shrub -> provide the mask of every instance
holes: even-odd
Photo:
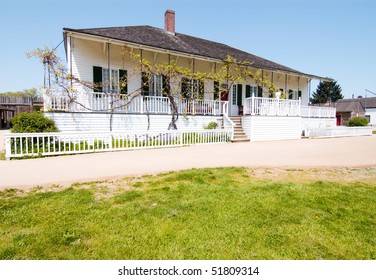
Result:
[[[218,126],[219,125],[215,122],[211,122],[206,126],[203,128],[208,129],[216,129]]]
[[[364,117],[354,117],[352,118],[348,121],[347,126],[351,127],[362,126],[367,126],[368,124],[368,119]]]
[[[46,117],[41,113],[36,112],[28,113],[23,113],[19,114],[11,120],[12,127],[11,132],[16,133],[23,133],[46,132],[57,132],[58,130],[56,126],[54,121]]]

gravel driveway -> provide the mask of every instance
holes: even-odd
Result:
[[[376,166],[376,135],[371,136],[323,139],[310,139],[262,142],[250,142],[192,146],[186,147],[128,151],[78,155],[21,160],[0,161],[0,189],[13,187],[26,188],[56,184],[66,185],[74,182],[150,174],[194,168],[234,166],[260,167],[299,168],[321,168],[344,167]]]

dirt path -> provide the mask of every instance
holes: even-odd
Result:
[[[11,188],[27,188],[57,184],[67,185],[74,182],[133,176],[194,168],[234,166],[274,168],[325,168],[376,166],[376,135],[373,136],[325,139],[312,139],[248,143],[234,143],[210,145],[201,145],[177,148],[143,150],[56,157],[22,160],[0,161],[0,189]]]

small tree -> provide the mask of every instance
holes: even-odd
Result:
[[[46,117],[42,114],[37,112],[27,113],[23,112],[11,119],[12,128],[11,131],[13,133],[25,133],[48,132],[57,132],[58,130],[56,126],[54,121]]]
[[[340,99],[344,98],[342,94],[341,93],[342,89],[341,88],[337,83],[338,82],[333,80],[331,81],[321,81],[318,86],[315,92],[314,91],[310,101],[314,104],[324,104],[328,102],[333,103]]]
[[[350,118],[350,119],[347,124],[347,126],[352,127],[367,126],[369,122],[368,123],[368,119],[364,117],[359,116],[357,117]]]

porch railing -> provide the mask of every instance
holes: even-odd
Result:
[[[40,133],[18,133],[5,135],[6,147],[6,159],[17,157],[34,156],[45,156],[99,152],[127,150],[151,148],[170,147],[197,144],[203,144],[222,143],[230,141],[231,137],[231,130],[225,129],[215,129],[211,130],[181,131],[174,130],[153,132],[147,131],[142,132],[116,133],[102,132],[104,133],[78,132]]]
[[[45,106],[45,110],[77,112],[84,111],[89,111],[110,112],[112,109],[114,112],[135,113],[141,113],[170,114],[171,112],[170,100],[166,97],[160,96],[128,96],[114,95],[103,93],[90,93],[78,94],[75,100],[66,95],[52,94],[44,94]],[[223,102],[216,100],[175,99],[178,109],[178,114],[199,115],[221,115],[223,112],[221,106]]]
[[[300,110],[301,100],[289,100],[272,98],[250,97],[245,99],[244,114],[256,115],[273,116],[300,116]]]
[[[301,106],[301,115],[302,117],[311,118],[335,118],[336,116],[336,108],[332,107],[327,107],[307,106]]]

